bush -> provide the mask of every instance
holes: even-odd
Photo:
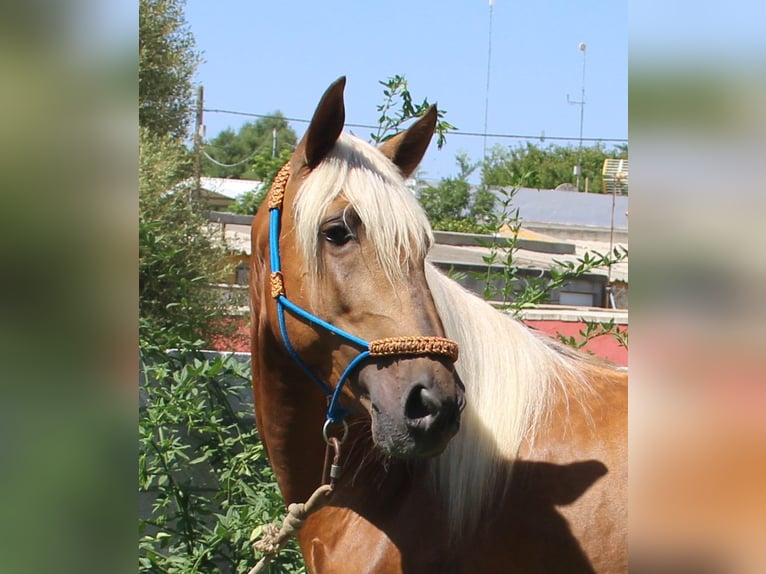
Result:
[[[189,188],[181,183],[190,173],[189,153],[181,143],[169,137],[155,136],[141,127],[139,145],[139,293],[140,336],[142,340],[151,339],[150,343],[165,347],[183,346],[184,342],[200,340],[210,342],[216,335],[225,334],[227,305],[211,288],[211,284],[219,282],[226,271],[224,263],[226,254],[223,243],[216,239],[199,209],[189,198]]]
[[[223,272],[224,248],[213,236],[202,213],[189,201],[188,189],[180,184],[189,174],[188,153],[181,143],[169,137],[158,137],[140,129],[139,322],[141,365],[139,428],[139,491],[146,507],[139,521],[139,571],[146,572],[239,572],[255,562],[248,538],[253,527],[273,520],[285,510],[255,428],[252,405],[241,398],[250,396],[248,367],[233,360],[205,359],[198,349],[226,330],[226,304],[211,288]],[[301,572],[302,562],[295,547],[287,548],[271,572]],[[186,349],[174,357],[164,351],[170,346]]]
[[[145,346],[142,350],[139,426],[139,493],[144,506],[151,506],[139,520],[139,572],[246,572],[256,561],[249,539],[251,531],[258,526],[282,518],[284,505],[255,427],[251,400],[249,366],[232,358],[206,358],[194,350],[174,357],[158,349]],[[298,547],[292,541],[271,564],[271,573],[294,573],[305,572]]]

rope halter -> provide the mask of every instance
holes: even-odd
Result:
[[[292,358],[310,379],[319,386],[329,399],[327,418],[324,428],[326,441],[328,424],[342,424],[347,428],[344,418],[348,412],[339,405],[338,398],[345,383],[352,371],[363,361],[369,357],[435,355],[446,357],[454,363],[458,357],[458,346],[456,342],[442,337],[424,336],[408,336],[379,339],[369,342],[353,335],[325,321],[292,302],[287,298],[282,274],[279,247],[281,216],[286,186],[290,173],[289,161],[279,171],[274,179],[268,195],[269,221],[270,281],[271,294],[276,302],[278,321],[283,341],[288,352]],[[332,333],[360,348],[360,352],[347,366],[341,375],[334,390],[317,376],[300,358],[289,339],[284,316],[285,310],[309,323]]]

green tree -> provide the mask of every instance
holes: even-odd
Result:
[[[483,163],[482,180],[485,185],[498,187],[511,186],[523,176],[526,186],[542,189],[555,189],[560,183],[574,183],[573,168],[578,162],[578,149],[573,147],[554,145],[543,148],[531,143],[526,143],[514,148],[497,145],[492,148],[487,158]],[[582,148],[582,176],[589,179],[588,190],[595,193],[603,193],[603,188],[601,172],[605,158],[628,158],[627,145],[621,145],[609,150],[602,144]]]
[[[195,50],[195,43],[184,16],[185,0],[140,0],[139,7],[139,124],[158,135],[170,135],[177,138],[184,138],[188,132],[192,102],[192,80],[200,59],[199,55]]]
[[[474,192],[470,208],[470,217],[479,224],[487,223],[497,204],[497,197],[485,186],[481,186]]]
[[[470,186],[467,181],[454,177],[442,178],[436,187],[428,186],[420,192],[419,199],[429,217],[432,222],[440,222],[446,219],[459,219],[463,217],[468,205],[470,197]]]
[[[270,151],[263,151],[254,157],[249,172],[253,174],[255,179],[262,182],[261,186],[255,190],[244,193],[236,202],[229,207],[230,212],[245,214],[254,214],[258,209],[265,198],[272,181],[278,171],[291,157],[292,150],[284,147],[277,157],[272,157]]]
[[[227,314],[227,305],[210,285],[220,281],[224,270],[225,250],[196,206],[190,202],[189,191],[181,183],[191,175],[190,153],[183,144],[192,110],[192,78],[200,58],[194,49],[194,39],[184,19],[185,0],[140,0],[139,61],[139,297],[140,336],[142,344],[184,347],[198,340],[209,342],[229,330],[222,320]]]
[[[273,176],[269,161],[276,151],[276,158],[284,158],[284,151],[293,151],[297,142],[297,136],[281,112],[278,111],[268,116],[245,124],[236,133],[230,128],[221,132],[206,145],[204,149],[207,155],[203,155],[202,172],[205,176],[265,181],[265,177]],[[273,134],[276,129],[276,138]]]
[[[479,165],[471,162],[469,156],[464,152],[459,152],[455,158],[459,169],[457,176],[453,177],[442,178],[436,186],[426,186],[420,192],[418,198],[425,210],[433,227],[440,230],[482,233],[494,209],[496,200],[494,194],[483,186],[472,193],[472,187],[468,179]]]
[[[225,260],[225,249],[205,226],[205,218],[189,203],[189,190],[180,183],[190,174],[189,154],[180,141],[168,135],[158,136],[141,126],[139,133],[139,302],[140,334],[142,341],[163,346],[181,346],[197,340],[209,341],[227,329],[220,319],[226,316],[226,306],[219,295],[211,289],[210,284],[219,281],[224,269],[221,262]]]

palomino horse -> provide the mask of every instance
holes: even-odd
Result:
[[[258,429],[287,504],[306,500],[322,481],[330,443],[343,475],[333,474],[334,490],[329,504],[307,519],[297,538],[311,573],[627,572],[627,376],[619,371],[540,336],[475,297],[424,262],[433,237],[426,216],[403,180],[416,169],[432,137],[437,116],[435,108],[378,148],[344,133],[343,77],[323,95],[306,134],[273,184],[268,203],[255,216],[252,227],[251,303],[254,394]]]

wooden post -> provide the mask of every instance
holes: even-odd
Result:
[[[193,155],[194,185],[191,194],[191,202],[195,203],[201,200],[201,153],[203,125],[203,86],[199,85],[197,91],[195,122],[193,141],[194,152]]]

